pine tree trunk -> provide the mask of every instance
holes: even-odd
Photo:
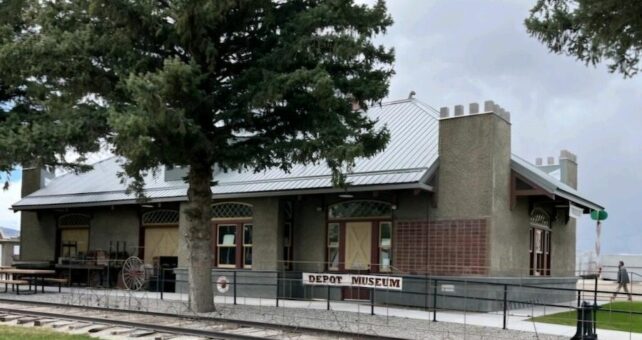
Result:
[[[188,200],[186,212],[187,230],[186,240],[188,256],[188,268],[189,296],[192,311],[199,313],[210,312],[214,310],[212,281],[211,276],[212,254],[210,246],[211,232],[210,220],[211,196],[212,167],[201,164],[192,164],[190,168],[189,177]]]

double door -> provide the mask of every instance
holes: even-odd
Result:
[[[345,256],[344,267],[345,271],[352,273],[365,274],[372,272],[373,268],[373,259],[374,261],[377,253],[373,254],[373,222],[345,222],[345,248],[344,252]],[[370,297],[370,289],[357,287],[345,287],[343,290],[343,299],[362,300],[368,300]]]

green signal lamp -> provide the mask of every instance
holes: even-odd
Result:
[[[608,214],[605,210],[601,210],[599,211],[595,210],[591,212],[591,218],[594,220],[599,221],[603,221],[607,219],[608,218]]]

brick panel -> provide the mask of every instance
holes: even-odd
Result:
[[[485,219],[460,219],[456,220],[420,221],[400,221],[395,224],[393,240],[394,244],[393,263],[396,268],[404,273],[415,274],[442,275],[454,276],[463,275],[486,275],[488,271],[487,254],[487,223]]]

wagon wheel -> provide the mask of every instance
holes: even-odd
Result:
[[[122,278],[126,289],[131,290],[140,290],[144,285],[147,279],[146,274],[145,267],[143,261],[139,258],[135,256],[131,256],[125,260],[122,266]]]

